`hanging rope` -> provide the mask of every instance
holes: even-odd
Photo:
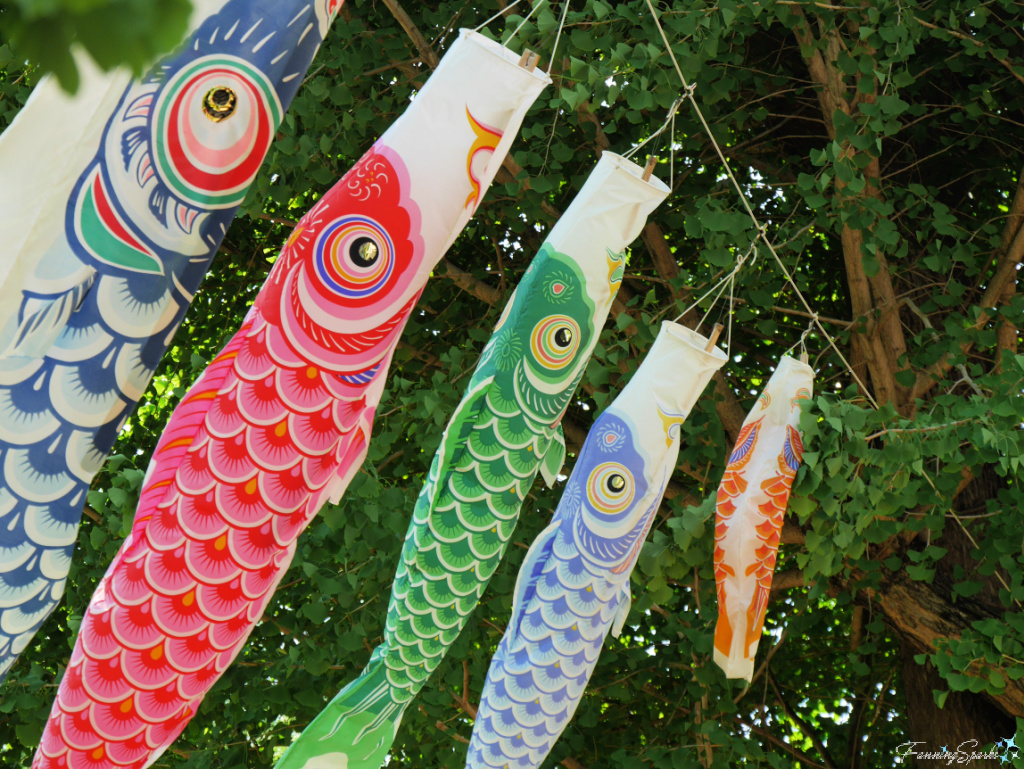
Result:
[[[813,314],[811,319],[806,328],[796,343],[795,343],[783,353],[783,356],[788,355],[798,347],[800,348],[802,359],[805,363],[808,355],[806,344],[806,340],[815,328],[819,320],[817,314]]]
[[[675,323],[694,309],[710,295],[715,294],[710,305],[693,330],[698,331],[708,317],[727,288],[729,289],[729,301],[727,323],[726,350],[727,356],[731,355],[731,341],[732,321],[735,304],[735,278],[749,258],[751,265],[755,262],[758,254],[755,241],[751,243],[750,247],[746,253],[738,259],[733,269],[709,290],[675,318]]]
[[[483,28],[504,14],[510,11],[524,0],[515,0],[512,4],[499,11],[474,28],[474,31],[478,32]]]
[[[519,32],[536,11],[540,9],[544,4],[549,2],[549,0],[539,0],[530,10],[509,36],[502,42],[502,46],[507,46],[509,43]],[[524,0],[515,0],[512,4],[501,10],[487,19],[475,28],[474,31],[478,32],[493,21],[510,11]]]
[[[530,11],[502,44],[503,46],[507,46],[511,41],[518,34],[533,15],[538,10],[546,3],[550,0],[541,0],[532,6]]]
[[[685,99],[685,96],[680,96],[669,108],[666,118],[662,125],[657,129],[646,139],[623,154],[623,157],[627,159],[631,158],[642,148],[661,135],[670,128],[672,129],[672,136],[674,140],[674,122],[675,116]]]
[[[758,232],[757,239],[762,241],[775,260],[787,281],[807,311],[812,317],[812,321],[846,367],[873,407],[879,409],[878,403],[836,344],[834,340],[821,323],[817,314],[806,299],[767,236],[767,226],[760,223],[734,174],[728,161],[716,140],[693,94],[697,87],[688,83],[676,58],[651,0],[645,0],[677,74],[684,87],[685,98],[689,100],[702,126],[717,154],[746,211]]]
[[[554,45],[548,67],[546,72],[550,76],[553,64],[555,60],[560,40],[566,20],[569,4],[568,0],[563,3],[563,10],[559,26],[557,31]]]
[[[676,147],[675,135],[676,137],[675,125],[676,115],[678,111],[678,106],[671,114],[671,124],[669,148],[670,181],[669,188],[674,191],[674,159]],[[681,105],[681,99],[676,102]]]
[[[563,5],[562,13],[549,63],[546,74],[550,75],[566,20],[570,2],[566,1]],[[530,10],[514,30],[501,44],[505,47],[515,38],[535,12],[551,0],[539,0]],[[500,10],[476,27],[474,31],[478,32],[493,21],[510,11],[524,0],[516,0],[504,9]]]

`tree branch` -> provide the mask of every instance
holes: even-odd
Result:
[[[988,284],[978,304],[980,310],[977,320],[970,327],[978,331],[985,326],[993,315],[989,310],[1012,298],[1015,292],[1018,267],[1024,257],[1024,168],[1018,175],[1018,183],[1007,219],[994,275]],[[923,397],[942,379],[952,366],[951,356],[948,354],[918,374],[911,395],[912,399]],[[966,355],[974,345],[969,340],[960,346],[960,353]]]
[[[438,266],[446,270],[438,275],[451,280],[460,288],[491,306],[497,306],[502,298],[500,292],[488,284],[477,279],[469,273],[462,270],[446,259],[442,259]]]
[[[770,588],[771,592],[786,590],[805,586],[805,579],[802,569],[792,569],[786,571],[777,573],[773,576]]]
[[[415,25],[398,0],[382,0],[386,6],[411,40],[423,59],[431,69],[437,69],[439,58],[429,43]]]
[[[913,19],[926,28],[944,33],[970,43],[980,48],[986,48],[983,43],[959,32],[939,27],[915,16]],[[1019,81],[1024,85],[1024,76],[1017,72],[1009,61],[995,56],[991,51],[987,51],[992,57],[996,61],[1004,67]]]
[[[835,763],[828,750],[819,737],[816,731],[793,710],[783,696],[772,675],[768,671],[766,677],[785,713],[812,743],[824,762],[826,769],[837,769]]]
[[[902,638],[922,652],[936,653],[938,640],[958,639],[965,628],[970,628],[974,622],[995,618],[1001,621],[1002,612],[977,600],[952,602],[939,591],[950,588],[937,582],[930,584],[913,580],[902,570],[891,574],[879,590],[863,589],[858,592],[858,600],[871,600],[872,606],[881,609],[889,625],[897,631]],[[1024,679],[1013,680],[1006,676],[1006,685],[1002,694],[982,693],[1010,716],[1017,716],[1024,711]],[[848,583],[834,581],[829,593],[849,590]],[[966,675],[981,675],[981,670],[967,670]],[[853,573],[851,581],[857,580],[859,574]]]
[[[599,120],[592,110],[588,101],[584,101],[577,109],[578,116],[580,123],[587,123],[592,124],[595,128],[595,138],[594,142],[597,148],[597,153],[599,158],[603,151],[611,149],[611,144],[607,137]]]
[[[877,272],[869,277],[864,268],[865,230],[853,228],[844,223],[840,234],[851,302],[854,317],[867,319],[864,330],[851,338],[858,359],[866,362],[876,399],[881,403],[892,402],[900,408],[907,402],[907,390],[896,382],[895,373],[907,348],[893,288],[891,274],[883,253],[877,248],[874,255],[879,265]],[[839,29],[829,29],[823,38],[823,46],[814,36],[807,18],[798,8],[796,13],[800,20],[794,28],[794,35],[804,51],[812,52],[805,59],[812,78],[819,86],[818,95],[829,136],[834,141],[837,135],[834,120],[836,110],[852,117],[855,107],[861,102],[873,103],[878,94],[849,93],[837,62],[843,47]],[[852,196],[846,191],[847,185],[836,179],[836,195],[843,203],[857,205],[857,198],[862,196],[883,200],[878,184],[880,174],[878,157],[867,155],[863,173],[867,183],[860,195]],[[855,156],[865,154],[855,149],[847,140],[842,143],[843,159],[852,162]]]
[[[757,734],[805,765],[814,769],[826,769],[828,768],[815,761],[809,756],[788,743],[777,737],[769,730],[751,723],[737,716],[733,716],[732,720],[736,723],[748,728],[751,732]]]

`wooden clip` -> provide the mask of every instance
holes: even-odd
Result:
[[[655,167],[660,159],[657,156],[651,155],[648,159],[641,178],[644,182],[648,182],[653,173]]]
[[[712,331],[707,345],[705,349],[706,352],[711,352],[725,327],[720,323],[716,323]]]
[[[804,364],[808,364],[809,360],[807,352],[802,352],[800,355],[800,362]]]
[[[536,67],[540,60],[540,55],[535,53],[529,49],[525,49],[519,61],[519,66],[532,72]]]

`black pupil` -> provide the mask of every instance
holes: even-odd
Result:
[[[607,487],[614,492],[619,492],[625,487],[625,479],[620,474],[613,474],[606,480]]]
[[[237,97],[233,90],[225,86],[218,86],[207,92],[203,99],[202,108],[206,116],[214,122],[221,122],[233,114],[237,105]]]
[[[378,248],[375,242],[369,238],[363,237],[354,241],[350,247],[350,255],[354,264],[360,267],[368,267],[373,265],[378,259]]]
[[[554,338],[555,344],[562,348],[566,348],[570,346],[572,342],[572,332],[569,328],[562,327],[555,332]]]

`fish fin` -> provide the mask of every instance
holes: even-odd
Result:
[[[20,321],[7,348],[0,357],[42,357],[46,355],[66,325],[69,318],[81,305],[85,297],[95,281],[96,271],[90,270],[88,276],[78,284],[59,294],[46,297],[28,297],[23,304]]]
[[[566,450],[563,428],[559,424],[555,429],[550,443],[544,455],[540,470],[541,474],[550,489],[554,486],[560,473],[565,460]]]
[[[554,539],[561,524],[560,520],[556,519],[549,524],[538,536],[531,545],[517,576],[514,592],[512,615],[508,636],[513,638],[518,632],[520,623],[532,598],[536,591],[536,586],[551,555]]]
[[[362,466],[368,451],[368,437],[370,433],[370,427],[360,424],[353,430],[342,437],[342,441],[348,444],[345,448],[336,475],[329,483],[326,492],[326,498],[333,504],[339,504],[352,479]]]
[[[437,478],[442,476],[457,464],[457,458],[467,446],[469,437],[476,425],[481,411],[485,406],[487,394],[495,378],[490,376],[469,387],[446,427],[436,455],[437,461],[431,465],[428,475],[428,483],[434,481],[431,499],[431,509],[435,508],[441,488],[436,482]]]
[[[148,136],[146,126],[128,129],[123,135],[121,139],[121,150],[122,160],[125,170],[128,170],[135,155],[141,148],[146,148]]]
[[[150,210],[160,223],[166,227],[168,222],[168,217],[167,213],[169,197],[166,191],[162,186],[158,184],[154,188],[149,197],[148,203]]]
[[[631,608],[631,598],[630,583],[628,579],[622,587],[622,593],[619,606],[615,616],[611,630],[612,636],[616,638],[620,636]]]
[[[729,653],[724,653],[716,646],[713,653],[713,658],[715,662],[723,671],[728,679],[746,679],[748,683],[752,681],[754,670],[754,661],[744,655],[742,649],[734,650],[730,649]]]

